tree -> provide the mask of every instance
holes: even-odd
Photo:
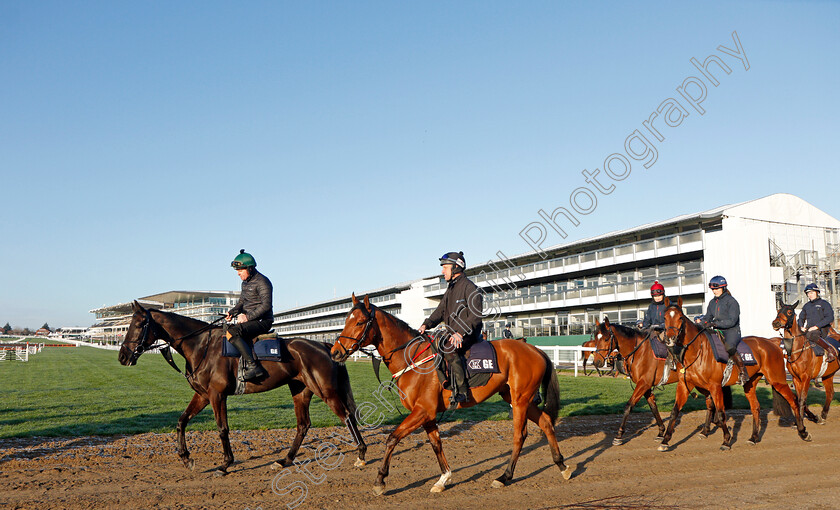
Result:
[[[48,324],[48,323],[45,322],[43,326],[42,325],[42,329],[46,329],[46,330],[51,332],[52,331]]]
[[[24,336],[28,336],[32,334],[32,333],[28,327],[26,327],[22,330],[21,334]]]
[[[8,322],[4,325],[6,326],[3,326],[2,331],[4,334],[9,334],[9,333],[12,329],[12,328]]]

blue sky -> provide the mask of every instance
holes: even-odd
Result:
[[[543,210],[569,205],[570,193],[586,184],[581,171],[601,169],[608,155],[625,151],[624,142],[667,98],[681,99],[676,89],[687,77],[701,75],[689,61],[717,54],[732,72],[716,72],[720,85],[708,88],[702,115],[691,109],[678,127],[662,127],[656,163],[647,168],[635,160],[628,175],[569,231],[568,241],[787,190],[838,218],[838,80],[840,4],[832,2],[655,3],[651,2],[459,2],[455,3],[335,2],[4,2],[0,3],[0,162],[2,169],[0,323],[31,327],[92,324],[90,309],[164,291],[238,289],[239,282],[229,263],[241,247],[252,253],[275,286],[274,311],[438,273],[437,259],[444,251],[464,250],[469,264],[531,250],[518,233]],[[735,48],[732,33],[737,32],[750,68],[717,48]]]

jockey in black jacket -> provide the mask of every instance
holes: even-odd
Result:
[[[483,304],[483,295],[479,288],[465,276],[464,271],[466,267],[463,252],[448,252],[439,259],[443,274],[448,286],[438,306],[419,328],[420,334],[444,321],[450,334],[441,349],[444,357],[450,365],[452,392],[450,400],[450,409],[468,400],[465,373],[461,358],[472,345],[481,340]]]
[[[820,297],[820,289],[814,282],[805,287],[805,293],[809,300],[803,307],[798,319],[798,323],[800,327],[804,332],[807,339],[823,347],[826,353],[826,361],[830,363],[836,359],[836,354],[835,349],[822,339],[828,336],[834,319],[834,314],[830,303]]]
[[[269,279],[256,270],[256,263],[254,258],[243,250],[239,253],[231,264],[242,281],[240,298],[236,305],[228,311],[226,318],[229,321],[236,317],[238,323],[228,328],[229,340],[240,352],[244,365],[244,380],[249,381],[258,381],[268,374],[252,354],[252,340],[261,334],[269,332],[273,323],[272,298],[273,288]]]
[[[742,359],[737,351],[737,347],[741,340],[740,321],[740,308],[738,303],[728,290],[726,279],[722,276],[714,276],[710,281],[709,286],[715,297],[709,302],[706,313],[702,320],[705,328],[720,330],[723,335],[725,348],[731,359],[740,372],[739,383],[743,385],[750,379]]]

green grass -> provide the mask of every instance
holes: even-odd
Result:
[[[161,356],[146,353],[135,367],[123,367],[117,362],[117,352],[82,347],[78,348],[46,348],[40,353],[31,356],[28,363],[0,361],[0,437],[106,435],[172,431],[194,393],[182,376],[171,369]],[[630,380],[617,378],[575,377],[562,371],[559,378],[561,395],[561,416],[571,416],[621,413],[632,391]],[[230,429],[259,429],[292,428],[296,425],[291,397],[286,386],[266,393],[228,397]],[[396,395],[384,393],[393,410],[379,401],[374,393],[379,385],[368,362],[348,362],[348,368],[357,405],[368,401],[386,416],[386,423],[398,423],[406,412],[398,403]],[[509,406],[496,396],[477,406],[450,414],[449,420],[479,421],[507,419]],[[340,425],[338,418],[316,397],[310,410],[314,427]],[[189,430],[216,430],[216,424],[209,406],[190,422]],[[675,385],[656,392],[661,414],[669,413],[673,404]],[[771,397],[769,388],[760,387],[758,391],[762,408],[771,408]],[[748,403],[739,387],[733,391],[735,408],[748,408]],[[823,391],[811,389],[808,404],[822,403]],[[705,409],[703,399],[689,399],[686,410]],[[633,411],[648,412],[647,404],[643,399]],[[176,363],[183,368],[183,359],[176,355]],[[383,366],[381,377],[390,376]]]

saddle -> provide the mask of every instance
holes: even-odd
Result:
[[[252,354],[256,359],[261,361],[292,362],[292,357],[286,344],[286,340],[276,335],[276,333],[271,332],[266,334],[260,335],[256,338],[253,345]],[[233,357],[237,358],[241,356],[239,350],[226,339],[223,340],[222,353],[222,357]]]
[[[817,343],[809,341],[810,346],[813,351],[814,355],[819,356],[825,356],[825,349]],[[830,337],[825,337],[821,336],[821,339],[829,345],[833,346],[840,353],[840,342]],[[792,350],[792,339],[785,339],[785,349],[789,354]]]
[[[466,355],[461,357],[465,369],[467,384],[468,388],[472,388],[481,387],[487,384],[492,375],[500,372],[498,365],[495,349],[490,341],[479,341],[471,346]],[[439,351],[437,345],[438,343],[437,338],[433,344],[433,348],[440,357],[442,362],[437,364],[437,373],[443,389],[448,389],[450,385],[450,375],[449,364]]]
[[[704,330],[704,333],[711,345],[716,361],[720,363],[729,363],[729,356],[723,344],[720,334],[709,330]],[[753,366],[758,364],[748,344],[742,341],[737,345],[737,351],[743,361],[745,366]]]

